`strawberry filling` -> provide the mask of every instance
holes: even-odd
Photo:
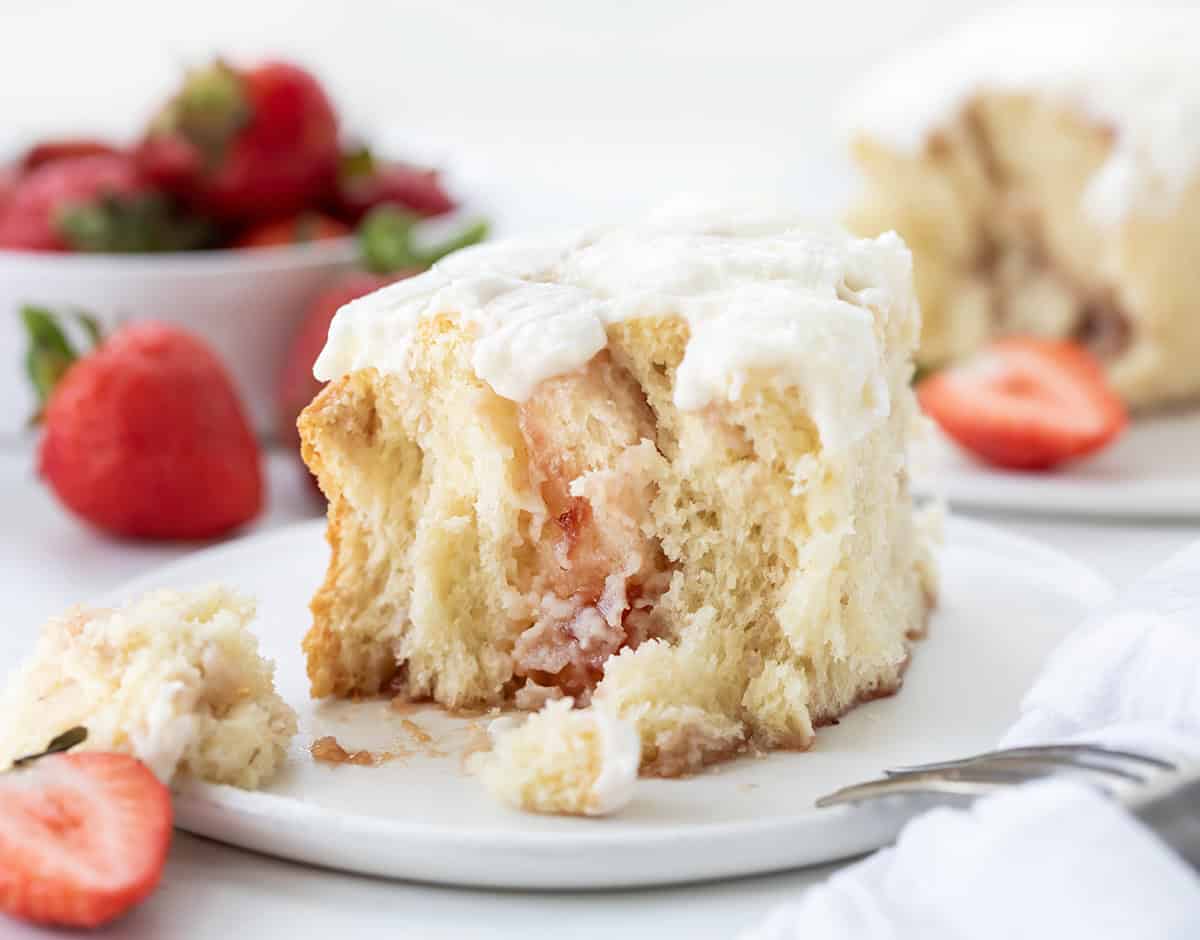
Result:
[[[619,574],[609,576],[604,594],[597,598],[581,595],[565,599],[549,593],[543,600],[540,618],[519,637],[514,652],[518,674],[543,687],[552,687],[584,701],[603,677],[605,661],[624,647],[634,648],[657,633],[653,611],[655,604],[669,584],[669,572],[667,578],[660,577],[651,591],[641,583],[627,580]]]
[[[514,672],[540,691],[555,689],[584,703],[603,676],[605,662],[624,647],[633,647],[661,633],[653,610],[670,584],[671,567],[656,538],[647,534],[648,507],[655,491],[649,468],[654,456],[655,417],[636,381],[602,352],[581,373],[549,380],[521,407],[521,429],[529,453],[531,477],[536,481],[550,521],[543,525],[538,543],[538,567],[527,588],[536,610],[534,622],[519,635],[513,650]]]

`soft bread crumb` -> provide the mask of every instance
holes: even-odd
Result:
[[[508,805],[531,812],[591,816],[606,815],[622,809],[632,798],[641,756],[640,738],[634,725],[596,707],[574,711],[572,699],[560,699],[547,703],[542,710],[521,722],[511,718],[496,719],[489,728],[494,740],[492,751],[478,755],[473,762],[490,794]]]
[[[255,613],[254,601],[220,586],[186,592],[158,591],[116,610],[79,606],[45,624],[33,655],[13,674],[0,701],[0,768],[23,755],[39,751],[56,735],[77,724],[87,727],[88,737],[81,749],[132,753],[166,783],[178,773],[253,790],[275,774],[296,731],[296,715],[273,688],[274,665],[259,655],[257,640],[247,628]]]

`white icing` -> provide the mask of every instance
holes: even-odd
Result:
[[[1200,19],[1197,9],[1152,9],[1130,3],[1119,9],[1029,10],[998,13],[972,23],[870,74],[848,107],[848,131],[866,133],[897,149],[916,153],[933,130],[948,124],[971,97],[986,90],[1042,93],[1115,130],[1114,146],[1108,159],[1089,182],[1084,207],[1100,222],[1117,222],[1135,209],[1153,213],[1167,211],[1200,170],[1200,72],[1196,67],[1195,38]]]
[[[575,719],[586,718],[592,723],[599,748],[598,761],[599,769],[588,791],[580,795],[579,808],[587,815],[605,815],[618,811],[633,799],[641,758],[641,738],[634,725],[599,707],[573,711],[569,700],[559,700],[548,705],[540,714],[544,716],[556,708],[558,717]],[[529,719],[510,716],[503,716],[490,721],[487,733],[494,744],[506,735],[520,731]]]
[[[631,722],[625,721],[602,709],[593,708],[597,732],[602,745],[601,769],[592,786],[591,798],[587,811],[589,815],[603,815],[615,812],[627,805],[633,799],[641,757],[641,741],[638,731]]]
[[[683,410],[699,410],[714,402],[738,399],[749,380],[765,376],[798,393],[827,449],[841,449],[875,428],[889,413],[882,331],[893,306],[915,319],[910,256],[897,236],[857,240],[837,231],[814,229],[772,210],[729,210],[674,206],[657,212],[640,225],[541,240],[496,243],[460,252],[425,273],[348,304],[337,314],[314,372],[318,379],[329,380],[361,368],[403,372],[411,336],[421,318],[444,313],[476,327],[473,368],[499,395],[524,401],[540,381],[578,369],[606,345],[606,325],[636,317],[679,316],[689,323],[691,338],[676,378],[675,402]]]
[[[138,724],[130,729],[130,740],[134,754],[153,771],[160,780],[171,781],[183,755],[195,738],[198,723],[195,708],[198,696],[195,689],[178,680],[165,682],[149,702]]]

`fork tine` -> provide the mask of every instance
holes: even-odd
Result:
[[[885,770],[885,776],[898,779],[927,774],[962,775],[974,778],[999,775],[1005,772],[1016,782],[1047,776],[1055,773],[1077,771],[1098,774],[1135,783],[1144,783],[1159,772],[1136,771],[1117,764],[1080,757],[1068,759],[1061,757],[1024,757],[1008,755],[997,755],[929,769],[925,768],[914,770]]]
[[[1040,760],[1046,763],[1071,766],[1084,766],[1078,759],[1092,757],[1113,762],[1125,761],[1160,770],[1175,770],[1177,765],[1169,761],[1141,753],[1089,744],[1071,744],[1067,745],[1044,745],[996,750],[959,759],[893,768],[885,771],[888,775],[916,773],[957,769],[979,763],[1000,760]],[[1104,770],[1113,767],[1111,763],[1101,767],[1093,765],[1088,769]]]
[[[1142,753],[1088,744],[1032,746],[991,751],[960,759],[886,770],[884,777],[840,789],[817,800],[815,806],[822,807],[861,802],[881,797],[919,794],[945,798],[975,798],[1006,787],[1064,771],[1078,771],[1109,778],[1101,784],[1110,792],[1121,793],[1123,783],[1144,784],[1158,772],[1176,770],[1176,765],[1170,761]]]
[[[923,794],[976,798],[1006,787],[1008,782],[997,780],[992,781],[939,777],[912,777],[886,777],[845,787],[817,799],[815,805],[821,809],[847,803],[856,803],[887,796]]]

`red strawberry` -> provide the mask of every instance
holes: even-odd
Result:
[[[90,138],[61,138],[41,141],[27,150],[18,163],[22,172],[29,172],[45,164],[63,159],[87,156],[111,156],[120,154],[119,148],[106,142]]]
[[[149,321],[126,326],[78,360],[50,313],[26,306],[22,313],[34,344],[27,364],[45,405],[39,465],[41,475],[70,510],[101,529],[123,536],[188,539],[218,536],[252,519],[262,509],[263,493],[259,449],[230,380],[218,359],[200,339],[171,325]]]
[[[182,88],[154,120],[138,152],[139,165],[152,180],[183,197],[201,212],[230,222],[282,216],[298,212],[324,199],[334,188],[338,162],[338,128],[335,112],[318,81],[307,71],[287,63],[267,63],[241,70],[219,62],[189,75]]]
[[[117,199],[142,194],[145,190],[132,163],[125,158],[110,156],[88,156],[54,162],[30,173],[15,184],[6,212],[0,219],[0,247],[34,250],[66,251],[71,248],[68,234],[62,226],[63,215],[83,207],[97,204],[103,199]]]
[[[15,191],[19,180],[19,174],[14,167],[0,165],[0,219],[12,195]]]
[[[988,463],[1012,469],[1043,470],[1098,450],[1118,436],[1128,422],[1124,406],[1107,385],[1100,363],[1080,345],[1069,341],[1016,337],[997,341],[966,362],[932,375],[917,386],[920,403],[950,437]]]
[[[12,916],[39,923],[93,928],[111,921],[149,896],[158,885],[171,839],[172,813],[169,791],[142,763],[127,755],[91,752],[44,756],[31,765],[0,774],[0,910]]]
[[[63,158],[46,163],[17,180],[0,217],[0,248],[51,251],[153,251],[197,247],[208,239],[208,228],[196,220],[180,216],[167,198],[153,191],[139,175],[131,158],[121,155],[95,155]]]
[[[292,216],[255,225],[243,232],[232,245],[236,248],[261,248],[304,243],[320,240],[347,237],[351,231],[350,227],[334,218],[315,211],[306,211]]]
[[[371,209],[379,205],[390,204],[425,217],[437,216],[451,211],[457,207],[443,188],[436,170],[396,162],[384,163],[377,162],[368,149],[362,149],[343,155],[338,181],[336,205],[339,216],[354,224]]]

